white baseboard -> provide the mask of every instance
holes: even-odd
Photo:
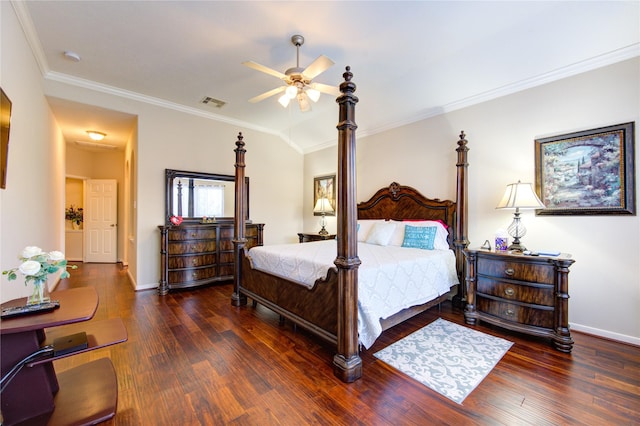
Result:
[[[640,346],[640,338],[595,328],[579,324],[570,323],[570,329],[576,331],[592,335],[626,343],[631,344],[636,346]]]
[[[150,283],[152,284],[147,284],[136,286],[135,287],[135,291],[140,291],[144,290],[157,289],[159,285],[157,284],[159,283]]]

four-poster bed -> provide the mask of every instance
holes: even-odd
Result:
[[[269,308],[284,317],[325,339],[336,344],[337,350],[333,360],[335,375],[345,382],[353,382],[362,376],[362,367],[359,355],[358,286],[358,273],[361,263],[358,253],[359,240],[358,231],[364,220],[403,221],[436,221],[446,225],[448,232],[445,244],[455,256],[451,256],[453,274],[458,284],[457,302],[464,301],[464,266],[463,251],[468,244],[466,219],[467,215],[467,151],[465,135],[461,133],[457,149],[457,182],[456,201],[429,199],[410,187],[393,183],[388,187],[379,190],[367,201],[356,205],[355,134],[355,105],[359,100],[354,94],[356,86],[351,80],[352,74],[347,66],[340,89],[343,94],[336,99],[339,106],[338,141],[337,206],[337,240],[308,243],[299,245],[333,244],[336,254],[332,267],[309,287],[254,268],[250,253],[245,250],[244,187],[245,151],[242,133],[236,142],[236,190],[234,255],[235,259],[234,290],[231,303],[236,306],[245,305],[248,298]],[[438,291],[435,298],[400,311],[380,321],[381,329],[385,330],[450,297],[448,291]],[[400,222],[408,230],[411,222]],[[415,249],[398,248],[402,250],[419,250]]]

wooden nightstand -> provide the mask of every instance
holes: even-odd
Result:
[[[336,235],[337,234],[333,234],[321,235],[317,233],[298,233],[299,241],[301,243],[316,241],[335,239]]]
[[[550,337],[556,349],[563,352],[571,352],[574,341],[570,335],[568,320],[568,278],[569,268],[575,261],[567,254],[551,257],[504,253],[470,249],[465,251],[467,270],[466,284],[467,288],[467,304],[464,315],[467,323],[473,325],[480,320],[512,330],[537,336]]]

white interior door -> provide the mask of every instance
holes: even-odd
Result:
[[[85,185],[84,230],[85,239],[84,250],[84,261],[99,263],[116,263],[117,259],[117,181],[113,179],[98,179],[94,180],[87,180]]]

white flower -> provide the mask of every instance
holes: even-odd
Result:
[[[65,259],[64,253],[63,253],[59,251],[53,251],[49,253],[49,259],[53,261],[53,262],[57,262]]]
[[[53,274],[60,273],[59,278],[64,279],[70,276],[67,268],[76,269],[77,265],[69,265],[62,252],[58,251],[44,252],[41,248],[34,246],[28,246],[22,252],[19,258],[22,262],[19,267],[3,271],[1,275],[7,275],[8,281],[17,280],[17,272],[22,273],[25,277],[25,285],[32,281],[37,282],[42,282],[46,280],[49,274]]]
[[[27,260],[18,267],[19,271],[24,275],[29,276],[33,276],[37,274],[40,270],[41,269],[41,265],[39,262],[31,260]]]
[[[29,259],[35,256],[40,255],[44,253],[42,249],[38,247],[34,246],[27,246],[23,251],[21,256],[25,259]]]

